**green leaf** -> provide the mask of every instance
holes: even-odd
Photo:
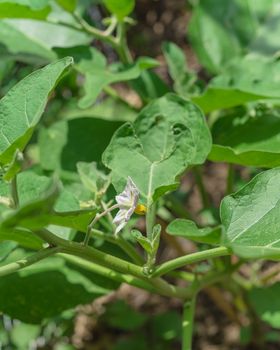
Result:
[[[76,172],[76,165],[79,161],[88,162],[92,162],[93,161],[99,163],[103,152],[109,143],[112,136],[115,131],[122,123],[113,121],[108,121],[96,118],[86,117],[81,117],[67,121],[65,120],[55,123],[48,128],[42,128],[39,132],[39,141],[40,163],[43,169],[50,170],[54,170],[58,171],[62,169],[69,171]]]
[[[108,188],[110,184],[110,178],[97,168],[97,164],[96,162],[88,163],[84,162],[80,162],[78,163],[77,164],[77,169],[80,176],[82,182],[86,188],[100,197],[101,196],[105,193]]]
[[[143,57],[138,59],[134,64],[116,70],[116,66],[114,65],[107,67],[106,59],[104,55],[95,48],[91,48],[84,54],[88,54],[84,57],[79,59],[78,63],[75,66],[79,72],[85,75],[85,83],[84,87],[85,91],[85,96],[80,101],[79,106],[82,108],[86,108],[93,104],[98,96],[105,87],[113,83],[135,79],[140,76],[142,70],[152,68],[158,65],[157,61],[147,58],[149,59]]]
[[[15,346],[17,350],[22,350],[31,348],[32,344],[35,340],[40,334],[41,328],[39,325],[26,324],[22,323],[16,323],[12,329],[10,333],[10,336],[14,346]]]
[[[21,170],[23,163],[23,153],[18,150],[15,151],[14,156],[11,162],[5,171],[3,175],[3,180],[5,181],[9,181],[14,178],[15,175]]]
[[[280,9],[278,1],[273,0],[263,1],[249,0],[251,8],[255,13],[258,18],[258,30],[255,37],[253,38],[250,44],[249,49],[254,52],[264,55],[271,56],[275,54],[279,51],[279,43],[278,39],[280,34],[280,26],[279,22],[280,16]]]
[[[36,10],[40,10],[45,8],[50,2],[50,0],[0,0],[0,3],[8,3],[20,5],[26,6],[36,11]]]
[[[193,88],[193,84],[194,84],[197,78],[194,72],[189,70],[184,52],[180,47],[175,44],[171,42],[163,42],[162,48],[166,61],[167,61],[169,73],[174,82],[174,90],[179,94],[185,97],[187,97]]]
[[[192,96],[191,100],[196,104],[206,113],[221,109],[226,109],[228,108],[245,104],[248,102],[254,101],[262,99],[265,99],[265,97],[261,95],[258,95],[254,93],[250,93],[240,90],[236,88],[226,87],[212,87],[210,82],[210,84],[207,88],[203,94],[196,96]]]
[[[255,177],[245,186],[239,191],[231,195],[224,198],[221,204],[221,220],[224,227],[224,243],[231,248],[237,255],[248,258],[275,258],[280,257],[280,232],[279,228],[280,208],[280,189],[279,185],[280,177],[280,168],[276,168],[260,173]]]
[[[213,227],[199,228],[193,221],[184,219],[176,219],[169,224],[166,230],[170,235],[179,236],[201,243],[216,244],[220,243],[221,235],[221,228],[219,227],[211,228]]]
[[[136,79],[129,82],[129,85],[138,93],[142,100],[148,103],[149,102],[155,99],[163,96],[169,92],[172,90],[168,87],[168,86],[157,74],[152,71],[142,71],[140,77]]]
[[[250,42],[256,31],[256,18],[250,9],[246,0],[234,0],[230,1],[216,0],[200,0],[194,8],[191,20],[188,27],[188,33],[193,47],[201,63],[210,73],[219,73],[225,65],[234,57],[242,55],[244,49]]]
[[[77,4],[77,1],[79,0],[56,0],[57,3],[65,10],[71,13],[73,13],[76,8]]]
[[[129,175],[139,188],[141,194],[149,203],[178,185],[177,178],[188,166],[203,163],[211,147],[211,137],[204,117],[195,105],[173,94],[169,94],[145,106],[133,124],[127,123],[117,130],[110,143],[103,155],[103,163],[112,170],[112,181],[117,191],[122,191]]]
[[[147,320],[147,316],[138,312],[134,310],[122,300],[120,300],[113,303],[114,304],[109,304],[106,310],[104,317],[107,324],[114,328],[129,331],[136,330],[140,328]]]
[[[55,202],[58,196],[58,187],[53,184],[43,197],[42,194],[37,198],[32,201],[28,200],[22,204],[20,208],[14,211],[11,211],[11,215],[6,215],[6,217],[1,223],[0,230],[3,229],[3,231],[11,230],[17,226],[26,228],[32,230],[40,229],[48,224],[50,220],[49,215],[51,212]],[[22,193],[24,192],[19,192],[19,197],[22,198]]]
[[[248,55],[241,59],[236,59],[231,62],[221,75],[217,76],[210,82],[209,87],[213,88],[224,89],[230,88],[243,92],[260,96],[264,98],[280,98],[280,89],[277,77],[280,67],[280,61],[276,58],[269,58],[253,55]]]
[[[109,293],[119,285],[112,281],[95,274],[82,271],[74,265],[67,265],[62,258],[54,257],[37,263],[16,273],[2,277],[0,281],[0,310],[11,317],[29,323],[41,323],[44,319],[57,316],[65,310],[71,309],[80,304],[90,303],[96,298]]]
[[[13,159],[18,148],[22,152],[31,137],[35,127],[39,121],[48,100],[49,95],[64,72],[66,68],[70,66],[72,62],[72,58],[67,58],[60,60],[32,73],[17,84],[0,100],[0,127],[1,131],[0,146],[0,164],[9,164]]]
[[[70,47],[89,44],[91,38],[89,35],[77,30],[70,28],[70,27],[43,21],[23,19],[4,19],[0,21],[0,44],[3,44],[11,54],[18,54],[18,60],[23,61],[28,61],[32,57],[38,57],[45,63],[55,60],[57,56],[53,49],[55,47]]]
[[[141,245],[144,250],[150,254],[152,253],[152,245],[148,238],[142,235],[143,234],[139,231],[134,229],[134,230],[131,231],[131,236]]]
[[[25,2],[21,1],[4,0],[0,0],[0,18],[23,18],[42,19],[46,19],[46,18],[50,12],[51,8],[47,5],[48,1],[42,1],[42,7],[38,8],[32,8],[30,3],[27,1],[25,6]]]
[[[135,0],[103,0],[103,2],[106,7],[111,13],[116,15],[120,20],[129,15],[133,10],[135,6]]]
[[[254,288],[250,290],[248,295],[250,303],[253,306],[254,310],[260,318],[263,321],[267,323],[271,326],[278,329],[280,328],[280,302],[279,298],[280,288],[280,283],[278,282],[270,286],[264,287]]]
[[[250,166],[267,167],[273,167],[280,166],[280,134],[276,131],[280,130],[280,114],[276,111],[269,110],[261,112],[254,117],[241,115],[226,116],[218,120],[213,126],[212,132],[213,138],[213,147],[208,157],[211,161],[227,162]]]

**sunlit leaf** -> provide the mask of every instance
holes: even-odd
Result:
[[[251,258],[259,258],[280,257],[280,218],[280,189],[279,185],[280,177],[280,168],[276,168],[260,173],[255,177],[245,186],[237,192],[224,198],[221,205],[221,220],[225,228],[224,235],[224,243],[230,247],[239,256]]]
[[[73,60],[68,57],[51,64],[31,74],[22,80],[9,91],[6,96],[0,100],[0,127],[1,131],[0,144],[0,163],[7,164],[11,162],[17,149],[22,151],[30,139],[35,127],[39,121],[48,100],[48,96],[53,89],[66,68],[70,66]]]
[[[156,199],[167,191],[176,188],[178,184],[177,177],[190,165],[202,163],[210,150],[211,144],[211,138],[204,117],[196,106],[189,102],[173,94],[169,94],[164,97],[153,102],[145,108],[141,112],[133,124],[127,123],[117,130],[110,143],[103,155],[103,161],[106,166],[112,170],[112,180],[114,185],[118,192],[122,191],[129,175],[133,179],[140,191],[143,198],[149,202]]]

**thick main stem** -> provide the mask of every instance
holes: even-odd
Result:
[[[182,350],[191,350],[192,348],[193,327],[195,310],[196,296],[195,294],[189,301],[185,302],[183,309],[182,333]]]
[[[58,246],[61,252],[67,254],[76,256],[121,273],[134,276],[149,283],[156,288],[159,294],[171,297],[176,297],[180,299],[184,299],[188,297],[186,290],[169,284],[160,278],[150,278],[144,275],[142,267],[119,258],[105,253],[94,248],[77,243],[65,240],[57,236],[46,230],[35,231],[38,236],[50,244]]]

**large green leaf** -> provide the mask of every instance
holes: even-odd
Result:
[[[134,64],[124,67],[120,70],[116,69],[116,66],[112,65],[107,67],[106,59],[104,55],[95,48],[91,48],[87,53],[87,56],[80,59],[76,66],[78,71],[85,75],[85,83],[84,87],[85,91],[85,95],[79,103],[80,107],[85,108],[89,107],[96,99],[101,92],[106,86],[116,82],[131,80],[139,77],[143,69],[153,68],[158,65],[157,61],[147,58],[141,58]]]
[[[11,54],[19,54],[19,61],[26,61],[31,56],[39,57],[46,62],[54,61],[57,57],[57,54],[52,49],[55,47],[70,47],[89,44],[91,40],[90,36],[78,30],[73,29],[67,26],[30,19],[4,19],[0,21],[0,44],[3,44]]]
[[[24,18],[41,19],[45,19],[50,12],[51,8],[47,5],[48,1],[41,1],[41,6],[34,7],[31,1],[4,0],[0,0],[0,18]]]
[[[210,82],[209,87],[214,88],[223,89],[227,88],[234,89],[247,93],[269,98],[280,98],[279,76],[280,62],[277,58],[269,58],[253,55],[248,55],[241,59],[236,59],[231,62],[222,74],[216,77]]]
[[[198,228],[196,224],[193,221],[184,219],[176,219],[169,224],[166,230],[169,234],[176,236],[180,236],[194,241],[202,243],[217,244],[220,242],[221,234],[221,227],[212,227]]]
[[[249,291],[248,297],[250,302],[260,319],[275,328],[280,328],[280,301],[279,297],[280,289],[280,283],[278,282],[270,286],[255,288]]]
[[[231,247],[236,254],[244,257],[253,258],[280,257],[280,189],[279,185],[280,177],[280,168],[268,170],[259,174],[238,192],[224,198],[221,205],[221,220],[225,228],[224,237],[224,242],[227,246]]]
[[[234,57],[241,55],[244,49],[250,42],[256,30],[256,20],[254,15],[250,9],[247,0],[234,0],[230,1],[218,0],[200,0],[195,6],[189,26],[188,31],[193,47],[202,65],[212,73],[220,72],[225,65]]]
[[[200,106],[205,112],[209,112],[224,108],[228,108],[239,105],[246,104],[247,102],[270,98],[280,98],[280,93],[278,73],[280,66],[280,62],[274,58],[267,58],[259,56],[249,55],[241,59],[234,59],[221,74],[211,80],[205,92],[201,95],[192,97],[192,101]]]
[[[31,74],[22,80],[9,91],[7,95],[0,100],[0,128],[1,132],[0,143],[0,164],[7,164],[11,162],[17,149],[23,150],[30,139],[35,127],[39,121],[48,100],[48,96],[55,86],[57,82],[64,72],[66,68],[70,66],[72,62],[72,58],[66,57],[66,58],[53,63]]]
[[[89,162],[93,161],[100,162],[102,154],[109,142],[115,130],[123,123],[110,121],[94,118],[83,117],[69,120],[70,121],[60,121],[47,128],[41,128],[39,136],[40,158],[41,166],[47,170],[58,170],[76,171],[76,164],[80,161]]]
[[[96,298],[108,293],[118,287],[117,283],[95,274],[91,273],[85,272],[73,265],[66,264],[62,258],[54,257],[37,263],[16,273],[2,277],[0,283],[0,310],[11,317],[29,323],[39,323],[46,318],[57,316],[65,310],[71,309],[80,304],[85,304],[90,302]]]
[[[243,165],[263,167],[271,167],[280,166],[280,116],[278,112],[269,110],[269,111],[260,112],[259,115],[252,117],[241,114],[240,116],[226,116],[218,120],[214,125],[212,130],[213,140],[213,147],[208,157],[210,160],[222,162],[224,161]]]
[[[205,112],[203,113],[208,113],[215,110],[224,109],[245,104],[248,102],[262,99],[266,98],[264,96],[239,90],[238,88],[224,87],[212,87],[210,83],[206,90],[200,95],[191,97],[191,100],[201,108]]]
[[[203,115],[197,107],[191,103],[173,94],[169,94],[149,104],[149,105],[142,110],[134,123],[127,123],[117,130],[110,143],[103,155],[103,161],[106,166],[112,170],[112,177],[113,183],[118,192],[123,190],[125,184],[129,175],[140,190],[142,197],[149,201],[156,199],[167,191],[176,188],[178,184],[177,177],[190,165],[203,163],[211,147],[211,137]]]

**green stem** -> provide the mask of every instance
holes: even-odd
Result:
[[[126,23],[122,21],[123,22],[119,22],[117,26],[117,45],[115,48],[122,62],[126,64],[128,63],[132,63],[133,62],[130,51],[129,51],[127,43],[126,32]]]
[[[204,209],[210,207],[210,202],[209,197],[205,188],[204,185],[201,172],[201,168],[198,166],[197,166],[192,169],[194,174],[195,178],[200,194]]]
[[[123,236],[118,235],[115,240],[115,244],[116,242],[122,250],[131,258],[134,262],[135,263],[139,265],[143,265],[145,261],[144,260],[142,256],[138,254],[138,253],[131,244],[122,237]]]
[[[14,206],[16,209],[19,205],[19,200],[17,188],[17,176],[15,175],[11,181],[11,194],[13,201]]]
[[[227,182],[226,193],[229,194],[233,193],[234,189],[234,168],[233,164],[229,163],[228,165],[228,169]]]
[[[120,273],[131,275],[147,282],[148,281],[156,287],[157,287],[158,293],[167,296],[171,297],[175,297],[182,299],[188,297],[186,290],[169,284],[165,281],[159,278],[154,278],[152,279],[144,275],[142,267],[103,252],[88,246],[74,242],[65,240],[57,236],[46,230],[41,230],[35,232],[39,237],[47,242],[52,245],[59,246],[61,252],[67,254],[76,256],[97,264],[110,269],[114,270]]]
[[[116,49],[117,43],[115,39],[111,34],[106,31],[102,31],[90,25],[81,17],[78,14],[74,13],[73,12],[73,16],[75,19],[80,25],[85,32],[91,35],[95,38],[102,41],[109,43],[112,47]]]
[[[218,248],[214,248],[198,252],[180,257],[177,258],[166,262],[156,267],[152,275],[154,277],[163,275],[171,271],[184,266],[188,264],[191,264],[199,262],[203,260],[229,255],[231,254],[230,250],[228,248],[224,247],[216,247]]]
[[[87,270],[98,274],[104,276],[117,282],[124,283],[143,289],[156,294],[159,291],[149,283],[145,281],[130,275],[122,274],[124,273],[119,273],[103,266],[90,262],[78,257],[65,254],[59,254],[67,261]]]
[[[86,247],[88,245],[92,232],[92,230],[95,224],[103,217],[109,213],[113,210],[117,209],[121,206],[118,204],[116,204],[109,208],[107,208],[101,213],[95,215],[95,216],[92,220],[88,226],[85,238],[83,243]]]
[[[182,329],[183,333],[182,340],[182,350],[192,350],[192,345],[193,327],[195,308],[196,296],[194,295],[189,301],[185,302],[183,312],[183,316]]]
[[[149,202],[147,205],[146,222],[146,228],[147,238],[151,241],[152,241],[152,237],[153,229],[155,223],[156,213],[156,203],[150,204]]]
[[[22,269],[35,263],[43,259],[60,251],[60,247],[57,247],[53,248],[48,248],[41,250],[34,254],[25,258],[19,260],[15,262],[0,267],[0,275],[1,277],[12,273]]]

